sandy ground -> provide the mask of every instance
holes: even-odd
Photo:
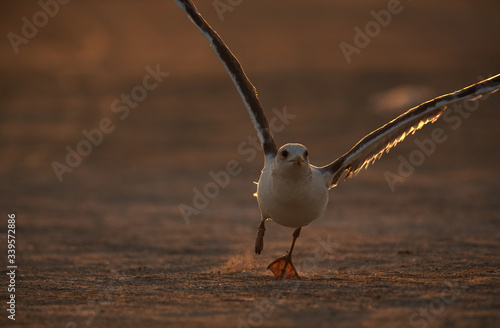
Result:
[[[404,327],[496,327],[500,318],[500,208],[499,95],[476,103],[478,108],[424,128],[355,178],[342,183],[330,193],[331,201],[324,216],[303,229],[294,253],[302,281],[277,281],[265,267],[290,246],[292,230],[268,222],[263,255],[251,254],[260,216],[253,194],[262,164],[261,155],[247,141],[255,134],[236,90],[204,39],[172,1],[74,1],[59,7],[59,11],[15,50],[6,36],[0,44],[0,159],[2,225],[0,239],[2,271],[0,295],[2,301],[1,326],[49,327]],[[413,105],[405,101],[388,111],[374,110],[383,99],[397,102],[388,92],[401,86],[414,102],[455,90],[500,71],[498,39],[500,2],[496,1],[415,2],[401,1],[401,11],[347,62],[339,46],[342,41],[354,45],[355,29],[375,20],[369,11],[387,8],[388,1],[367,1],[356,5],[341,1],[292,1],[244,2],[219,16],[210,1],[198,7],[240,58],[271,118],[286,110],[292,117],[276,131],[278,143],[301,142],[309,148],[312,164],[327,165],[365,135]],[[16,321],[7,319],[7,214],[16,213]],[[30,20],[42,9],[34,0],[19,5],[1,4],[1,34],[22,34],[23,16]],[[401,162],[415,156],[419,143],[428,141],[438,128],[447,137],[391,190],[385,176],[398,173]],[[92,131],[102,125],[107,129],[102,138],[77,164],[58,179],[51,165],[56,162],[67,165],[68,148],[76,149],[85,137],[81,130]],[[132,108],[125,109],[120,95],[130,93],[148,74],[148,67],[169,73]],[[195,206],[197,190],[211,192],[209,200],[186,220],[178,205]],[[239,168],[224,188],[214,188],[212,176],[226,173],[228,163]]]

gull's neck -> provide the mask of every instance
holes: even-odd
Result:
[[[300,181],[310,179],[311,174],[311,166],[307,163],[303,163],[300,165],[288,163],[278,163],[274,162],[271,168],[271,172],[272,176],[279,178],[284,179],[295,181]]]

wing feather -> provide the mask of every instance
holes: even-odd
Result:
[[[500,89],[500,74],[452,93],[441,96],[421,104],[409,110],[383,126],[369,134],[362,139],[352,148],[345,154],[330,164],[320,169],[331,178],[331,186],[334,187],[338,182],[344,171],[347,171],[346,179],[354,175],[362,169],[367,167],[400,142],[407,136],[422,128],[425,124],[435,122],[447,108],[451,104],[461,101],[467,100],[471,101],[479,98],[486,94],[492,93]]]
[[[178,6],[183,9],[191,20],[199,29],[205,37],[210,43],[213,49],[225,67],[242,98],[247,108],[266,156],[271,155],[275,156],[277,152],[277,146],[270,130],[268,121],[266,117],[255,88],[244,72],[239,62],[224,42],[211,26],[206,22],[192,2],[188,0],[175,0]]]

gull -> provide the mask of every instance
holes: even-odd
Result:
[[[213,28],[208,24],[190,0],[174,0],[200,30],[226,69],[245,104],[257,133],[264,152],[264,167],[257,185],[256,195],[261,214],[261,219],[255,244],[255,252],[260,255],[264,246],[265,222],[269,219],[283,226],[294,228],[292,243],[287,253],[273,261],[268,267],[276,277],[290,279],[300,279],[296,269],[292,262],[292,252],[302,228],[321,216],[325,211],[328,201],[328,191],[335,186],[346,171],[345,179],[349,178],[378,159],[408,135],[420,129],[426,124],[435,122],[450,104],[460,101],[478,99],[483,95],[492,93],[500,89],[500,74],[494,76],[454,92],[433,99],[412,108],[364,137],[347,152],[328,165],[319,167],[310,164],[307,147],[297,143],[288,143],[278,148],[272,134],[266,117],[255,88],[246,75],[237,59]]]

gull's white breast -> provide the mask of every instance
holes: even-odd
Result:
[[[258,184],[257,195],[260,209],[264,218],[270,218],[278,224],[288,227],[296,228],[305,226],[322,215],[328,202],[328,189],[324,174],[315,167],[311,167],[310,174],[300,176],[294,179],[274,174],[271,164],[263,170]]]

